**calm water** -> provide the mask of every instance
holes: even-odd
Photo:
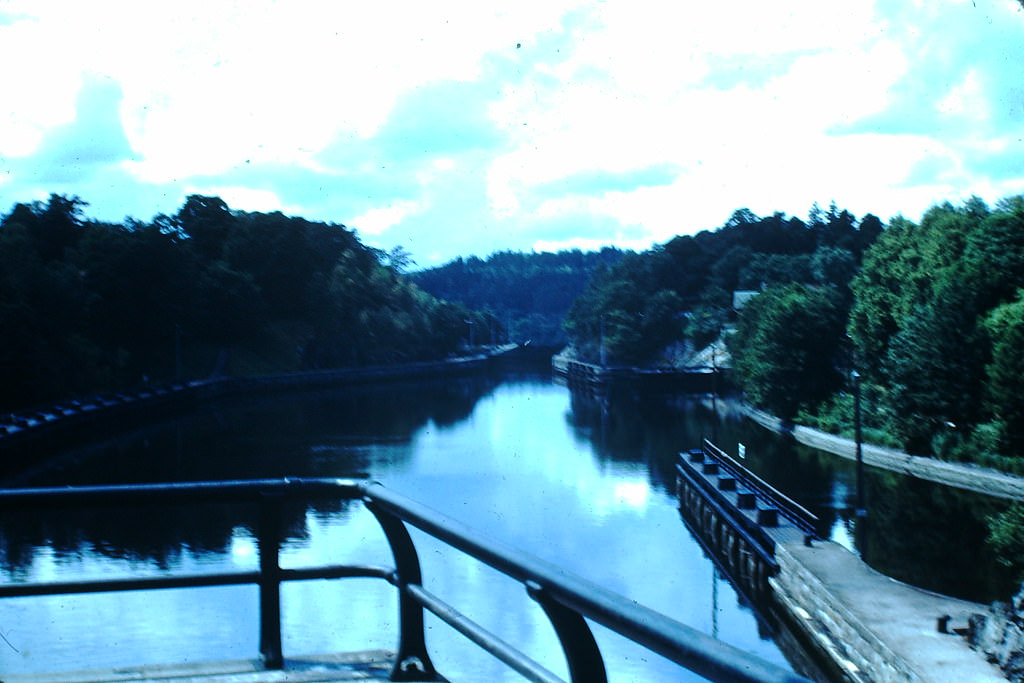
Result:
[[[33,485],[111,483],[295,476],[347,477],[364,473],[503,542],[516,546],[775,663],[789,666],[767,627],[714,569],[680,519],[672,491],[674,454],[709,435],[733,453],[737,442],[747,443],[751,467],[820,513],[823,532],[852,545],[858,532],[847,514],[854,490],[851,466],[780,441],[725,411],[715,416],[706,405],[685,399],[626,396],[605,400],[571,392],[543,375],[528,373],[276,397],[221,404],[203,413],[65,456],[58,467],[16,483]],[[0,602],[0,671],[52,670],[256,656],[258,616],[255,586],[53,598],[25,598]],[[204,508],[80,513],[4,520],[0,549],[0,571],[7,580],[40,580],[255,568],[254,512],[240,505]],[[282,588],[285,655],[394,647],[396,603],[392,588],[378,580],[292,583]],[[417,535],[426,586],[563,676],[562,653],[545,618],[518,585]],[[283,561],[287,567],[330,562],[392,563],[376,521],[357,504],[291,510]],[[520,680],[442,624],[428,619],[428,644],[437,669],[454,680],[471,674],[480,680]],[[689,681],[679,668],[601,629],[596,630],[613,681]],[[882,475],[869,476],[869,500],[877,506],[880,538],[888,537],[907,506],[926,505],[937,493]],[[917,533],[896,544],[869,539],[865,552],[881,557],[919,553]],[[945,564],[939,582],[971,587],[987,582],[955,573],[965,561]],[[950,520],[921,513],[910,518],[927,529],[949,527]],[[952,517],[970,503],[943,496],[937,503]],[[919,563],[900,560],[899,569],[920,573]]]

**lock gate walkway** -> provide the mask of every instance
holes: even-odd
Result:
[[[283,669],[267,671],[259,659],[112,668],[54,673],[36,673],[3,675],[3,683],[249,683],[331,683],[343,681],[388,682],[394,662],[394,653],[385,651],[367,652],[285,658]]]
[[[681,514],[725,572],[743,589],[776,605],[776,611],[802,634],[835,680],[853,683],[944,683],[952,680],[991,683],[1008,680],[1002,672],[969,646],[963,634],[970,615],[986,611],[986,606],[922,590],[876,572],[844,546],[816,537],[815,516],[763,481],[706,439],[701,448],[681,454],[677,465]]]

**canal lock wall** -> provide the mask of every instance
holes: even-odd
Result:
[[[678,468],[677,493],[682,517],[704,548],[724,572],[732,578],[749,599],[756,601],[770,592],[769,578],[778,572],[779,567],[774,558],[775,541],[764,531],[763,522],[778,523],[777,511],[770,507],[758,506],[755,494],[737,484],[737,480],[721,470],[719,464],[705,457],[701,450],[693,450],[683,455]]]
[[[857,683],[875,681],[886,683],[918,680],[878,638],[862,627],[850,613],[834,601],[825,586],[768,533],[768,528],[776,528],[780,521],[777,513],[759,512],[778,509],[740,486],[701,448],[679,455],[677,490],[681,515],[705,550],[748,600],[762,606],[777,605],[776,610],[797,633],[804,646],[810,646],[829,673],[829,678]]]
[[[605,390],[621,388],[680,392],[690,394],[702,394],[715,393],[729,387],[730,378],[725,368],[695,367],[682,367],[642,368],[638,367],[601,365],[572,359],[563,352],[552,357],[551,364],[553,373],[572,388]]]
[[[476,355],[415,363],[240,377],[221,376],[163,387],[143,389],[133,393],[104,394],[67,401],[23,414],[0,415],[0,479],[9,479],[54,461],[61,450],[72,445],[103,439],[113,434],[126,432],[135,426],[191,412],[220,399],[238,396],[311,390],[423,378],[455,376],[476,372],[492,364],[515,356],[520,347],[512,344],[486,348]]]
[[[834,542],[819,539],[814,535],[813,516],[748,471],[708,441],[702,449],[682,453],[676,466],[680,514],[709,554],[747,600],[778,621],[779,630],[793,637],[818,670],[801,672],[811,677],[831,681],[895,683],[959,680],[1005,682],[1005,675],[963,637],[968,622],[985,607],[913,588],[873,571],[854,554]],[[996,645],[992,649],[1007,650],[1006,645]],[[998,632],[998,625],[990,625],[990,632]]]
[[[843,680],[859,683],[917,683],[922,680],[905,661],[887,646],[877,635],[867,628],[841,601],[837,600],[825,584],[794,557],[793,553],[784,546],[778,546],[775,555],[780,570],[771,579],[772,597],[780,610],[805,638],[831,665],[832,673]]]

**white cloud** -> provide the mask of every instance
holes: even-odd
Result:
[[[355,228],[362,235],[380,235],[400,222],[418,209],[417,204],[411,202],[380,208],[374,208],[353,219],[349,227]]]
[[[7,201],[28,200],[55,191],[81,194],[97,218],[118,219],[129,211],[173,212],[190,187],[220,193],[235,208],[283,211],[352,225],[385,246],[401,243],[421,260],[555,244],[639,244],[718,226],[737,208],[802,215],[813,202],[834,200],[855,213],[919,215],[930,203],[977,193],[989,200],[1020,190],[1024,175],[1015,162],[1024,136],[1024,76],[1016,59],[1024,34],[1024,15],[1014,0],[909,4],[891,0],[839,4],[802,0],[782,6],[756,2],[692,5],[640,0],[522,2],[496,11],[489,3],[448,0],[428,4],[187,0],[157,7],[145,3],[9,0],[0,30],[0,61],[19,67],[0,71],[0,85],[12,106],[0,109],[0,187]],[[58,140],[62,149],[105,151],[108,165],[46,173]],[[122,97],[103,117],[83,117],[82,98],[97,78],[117,86]],[[96,146],[102,118],[109,146]]]

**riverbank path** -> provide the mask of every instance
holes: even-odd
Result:
[[[925,591],[892,579],[870,568],[849,550],[834,542],[816,541],[810,546],[791,538],[776,545],[776,555],[784,581],[772,579],[776,597],[813,637],[821,647],[846,669],[845,673],[854,681],[895,681],[947,683],[951,681],[978,683],[1003,682],[1007,680],[1001,671],[986,660],[984,654],[972,649],[964,636],[953,631],[965,629],[969,616],[980,611],[981,605]],[[940,629],[940,619],[949,618],[944,633]]]
[[[281,670],[264,670],[257,660],[239,660],[220,662],[188,663],[104,669],[57,673],[4,674],[2,681],[6,683],[121,683],[130,681],[136,683],[330,683],[341,681],[390,682],[390,672],[394,661],[392,653],[381,651],[287,658],[285,668]]]
[[[862,461],[867,465],[962,489],[1000,498],[1024,502],[1024,478],[977,465],[944,461],[935,458],[911,455],[897,450],[869,444],[862,444]],[[853,440],[800,425],[793,425],[767,413],[748,406],[743,406],[744,413],[753,421],[777,433],[790,433],[798,443],[852,460],[856,458],[856,444]]]

